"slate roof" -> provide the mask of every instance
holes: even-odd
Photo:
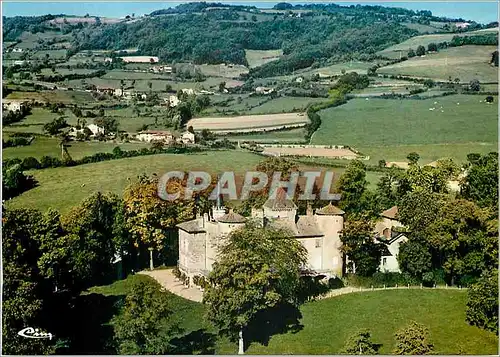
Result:
[[[218,219],[218,222],[225,223],[244,223],[246,222],[246,218],[239,214],[232,211],[230,211],[230,212],[226,214]]]
[[[281,187],[277,190],[276,194],[276,198],[275,199],[271,199],[271,198],[266,201],[263,206],[275,211],[290,210],[297,209],[297,207],[293,201],[287,198],[287,194],[285,190]]]
[[[317,226],[316,222],[313,216],[300,216],[296,223],[291,221],[287,219],[278,219],[272,220],[269,224],[269,226],[274,228],[281,229],[285,229],[289,231],[293,234],[295,238],[320,237],[324,236],[323,235]]]
[[[323,207],[315,212],[318,215],[343,215],[345,212],[339,208],[331,204],[331,201],[327,206]]]
[[[398,212],[398,207],[396,206],[394,206],[389,209],[382,212],[381,215],[383,217],[391,219],[396,219]]]
[[[189,221],[178,224],[177,225],[178,228],[183,230],[189,233],[201,233],[206,232],[204,228],[199,224],[202,223],[198,220],[197,219]]]

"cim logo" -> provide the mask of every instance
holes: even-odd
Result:
[[[47,338],[52,341],[53,335],[50,333],[42,332],[38,329],[37,328],[35,329],[31,327],[28,327],[18,332],[18,335],[27,338],[39,339],[43,339]]]

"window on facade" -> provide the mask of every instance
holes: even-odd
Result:
[[[383,258],[383,261],[382,262],[384,266],[387,264],[387,258]]]
[[[318,238],[315,242],[315,247],[317,248],[321,247],[321,240],[319,239]]]

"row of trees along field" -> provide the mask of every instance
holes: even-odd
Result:
[[[177,260],[177,240],[174,229],[175,224],[193,218],[196,213],[208,210],[207,189],[196,200],[168,202],[157,198],[157,178],[142,177],[126,189],[122,198],[113,195],[96,193],[63,216],[52,209],[44,213],[30,209],[5,209],[3,219],[4,306],[3,353],[68,353],[85,351],[81,337],[84,333],[69,327],[82,311],[81,304],[89,303],[81,292],[92,286],[105,284],[117,278],[113,262],[121,256],[124,271],[142,269],[150,263],[173,265]],[[455,197],[447,193],[446,181],[460,170],[452,161],[441,161],[437,167],[419,167],[417,153],[409,154],[410,170],[389,169],[374,192],[367,190],[366,168],[361,161],[353,161],[341,177],[336,189],[343,195],[339,205],[346,213],[346,226],[342,236],[343,248],[356,267],[356,277],[376,278],[381,253],[372,238],[373,225],[380,211],[396,204],[399,208],[399,220],[408,227],[408,242],[401,245],[399,260],[402,273],[397,279],[407,282],[443,282],[469,286],[466,316],[468,323],[496,332],[498,324],[498,287],[496,279],[498,259],[498,218],[495,209],[498,203],[498,158],[496,152],[484,156],[469,154],[461,193]],[[293,329],[300,319],[299,306],[310,297],[326,291],[328,287],[311,278],[301,277],[300,269],[305,260],[305,251],[297,241],[286,239],[291,235],[287,231],[258,228],[250,225],[243,229],[231,233],[221,247],[221,254],[208,279],[204,299],[207,305],[207,318],[218,330],[220,334],[240,343],[241,349],[246,335],[264,342],[275,332]],[[110,351],[125,353],[168,353],[171,345],[167,342],[174,332],[163,335],[166,340],[149,339],[159,326],[139,328],[134,319],[125,314],[120,324],[114,325],[115,344],[109,347]],[[157,302],[148,303],[151,293],[145,286],[136,288],[124,305],[131,313],[149,317]],[[42,340],[28,343],[15,337],[18,331],[33,324],[56,335],[57,344]],[[271,174],[278,169],[286,175],[299,169],[292,162],[278,158],[269,158],[259,164],[257,170]],[[168,192],[182,191],[186,182],[172,181],[167,188]],[[261,206],[265,193],[249,200],[251,206]],[[325,202],[315,201],[313,205],[318,208]],[[261,330],[262,323],[274,328]],[[396,353],[408,351],[403,347]],[[54,319],[54,315],[68,318]]]

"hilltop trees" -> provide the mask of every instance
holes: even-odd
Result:
[[[417,56],[421,56],[425,55],[426,51],[424,46],[420,45],[417,47],[416,54]]]
[[[254,337],[255,332],[247,336],[250,331],[264,332],[261,327],[286,324],[286,319],[275,321],[269,324],[269,320],[278,318],[280,309],[295,311],[299,302],[297,297],[300,284],[300,271],[307,261],[307,253],[304,247],[296,240],[291,238],[291,233],[283,230],[265,229],[249,225],[244,228],[231,232],[221,245],[217,262],[213,264],[213,269],[208,278],[209,284],[204,294],[203,300],[207,305],[207,318],[219,329],[219,333],[239,342],[239,354],[244,352],[244,338]]]

